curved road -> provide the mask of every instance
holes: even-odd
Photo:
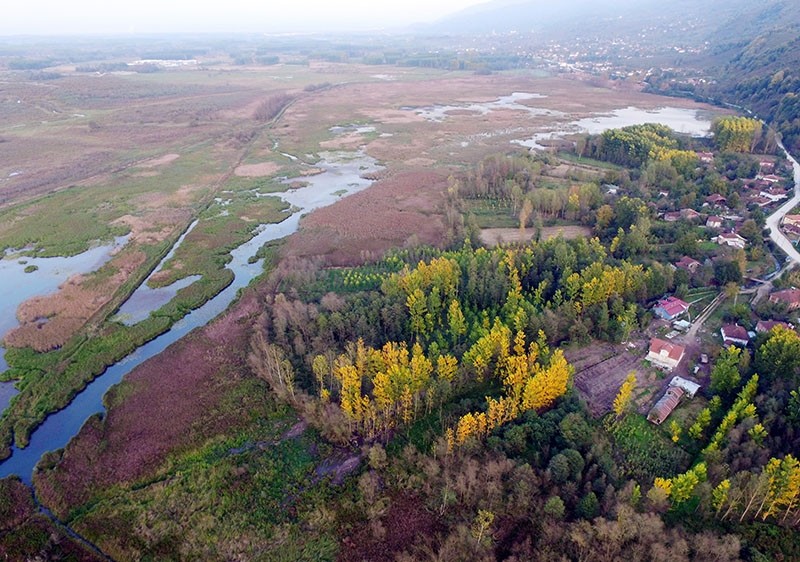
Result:
[[[773,214],[769,215],[766,220],[766,225],[770,230],[769,236],[778,247],[786,253],[789,259],[789,268],[800,264],[800,254],[792,244],[790,240],[783,234],[779,228],[780,223],[783,217],[800,203],[800,174],[800,164],[786,150],[782,143],[779,146],[793,166],[795,183],[793,197],[776,210]]]

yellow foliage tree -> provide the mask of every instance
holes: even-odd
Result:
[[[620,418],[627,410],[630,404],[633,392],[636,386],[636,376],[635,372],[631,371],[622,384],[614,400],[612,408],[617,418]]]

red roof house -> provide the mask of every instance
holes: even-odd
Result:
[[[711,195],[706,198],[706,202],[712,205],[724,205],[727,203],[727,199],[723,196],[716,193]]]
[[[671,321],[675,319],[688,311],[690,305],[684,301],[675,297],[669,297],[665,299],[659,300],[654,309],[656,315],[663,319]]]
[[[743,327],[736,324],[727,324],[722,326],[721,331],[723,342],[726,346],[735,345],[744,347],[748,344],[750,339],[747,330]]]
[[[648,354],[646,359],[655,365],[671,371],[678,365],[685,355],[685,347],[656,338],[652,338]]]
[[[769,300],[774,303],[784,303],[789,311],[800,308],[800,289],[793,288],[775,292],[770,295]]]
[[[781,326],[787,329],[793,329],[793,326],[782,321],[766,320],[767,321],[762,320],[757,323],[755,330],[758,333],[763,333],[771,331],[775,326]]]
[[[680,212],[681,217],[687,220],[696,220],[702,217],[702,215],[696,211],[692,209],[688,208],[683,208]]]
[[[693,273],[700,267],[701,263],[687,256],[683,256],[679,261],[675,263],[676,267]]]

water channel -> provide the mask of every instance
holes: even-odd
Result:
[[[199,221],[195,219],[183,233],[167,254],[147,278],[130,296],[112,319],[126,325],[131,326],[148,318],[150,314],[168,303],[177,293],[181,289],[187,287],[202,277],[198,275],[193,275],[179,280],[167,286],[155,288],[151,288],[148,284],[151,278],[162,270],[164,264],[172,258],[187,236],[195,227]]]
[[[258,226],[253,238],[231,252],[232,261],[226,266],[233,271],[235,278],[231,285],[215,297],[177,322],[170,330],[144,345],[105,371],[91,383],[65,408],[49,417],[34,431],[26,448],[13,447],[12,455],[0,464],[0,478],[16,473],[26,484],[31,482],[34,467],[44,453],[64,447],[91,415],[104,412],[102,398],[109,388],[122,380],[125,375],[140,364],[159,353],[195,328],[205,325],[226,309],[236,296],[237,292],[263,271],[263,260],[247,263],[263,244],[285,237],[297,230],[302,214],[333,203],[343,196],[366,189],[373,181],[361,177],[381,170],[377,162],[362,151],[354,152],[329,152],[320,154],[321,161],[314,165],[324,172],[311,177],[289,178],[286,182],[304,181],[305,187],[277,195],[293,206],[292,211],[283,222]]]

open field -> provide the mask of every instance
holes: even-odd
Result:
[[[587,403],[588,410],[596,417],[600,417],[610,412],[615,397],[628,374],[632,372],[636,374],[636,389],[633,395],[634,402],[640,413],[646,414],[651,406],[661,395],[670,377],[661,376],[656,369],[651,368],[644,360],[647,352],[647,342],[638,340],[633,347],[596,342],[588,346],[568,349],[565,354],[575,369],[574,384],[581,396]]]
[[[485,229],[481,230],[481,239],[487,246],[494,246],[504,243],[514,243],[527,242],[534,239],[538,236],[539,240],[547,240],[561,236],[567,240],[579,238],[586,238],[591,236],[592,232],[590,228],[581,226],[571,225],[563,226],[519,229],[507,228],[499,228]]]

